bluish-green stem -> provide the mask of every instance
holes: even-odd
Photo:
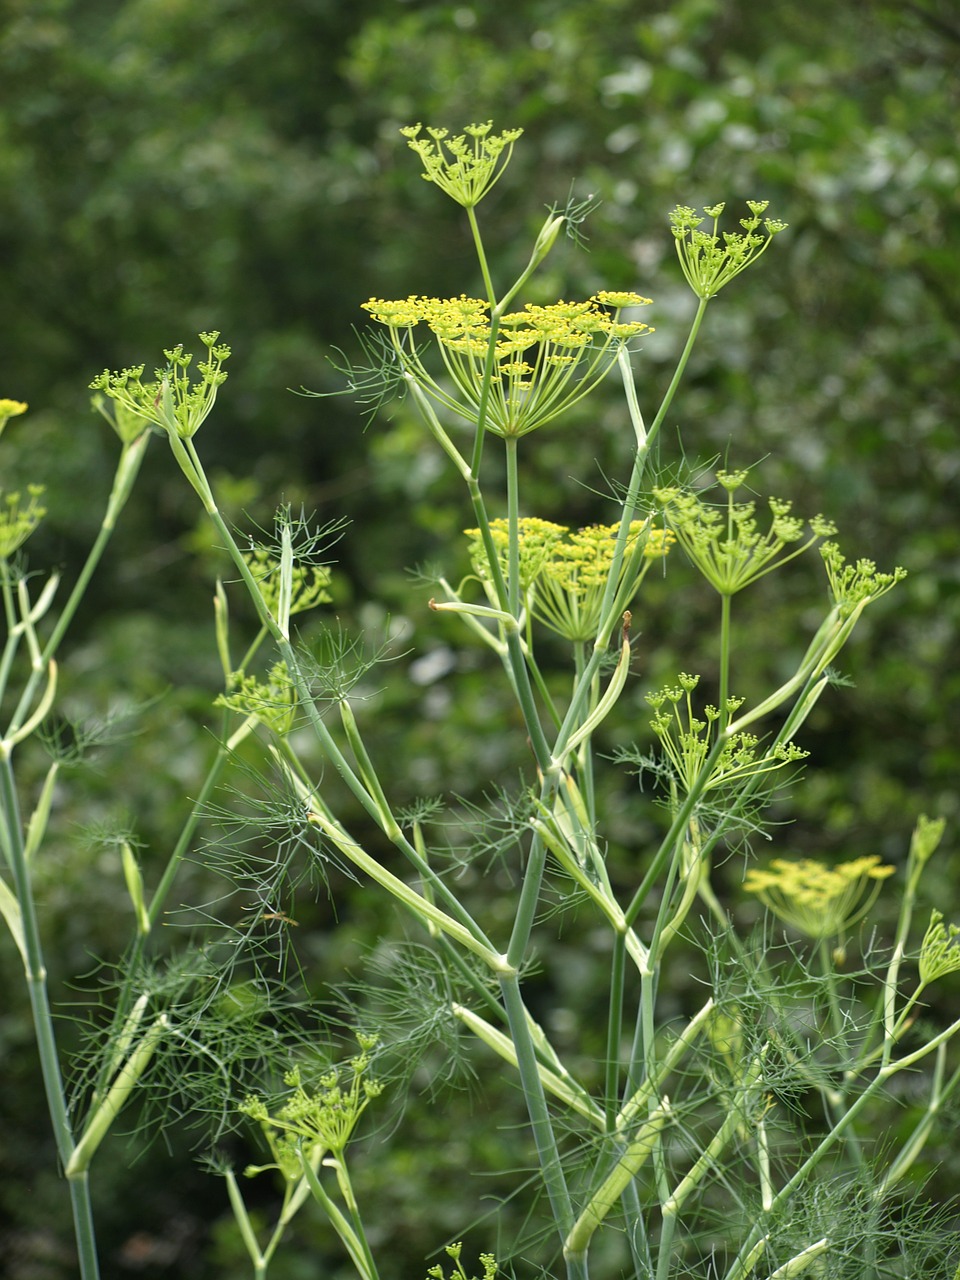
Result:
[[[836,970],[827,940],[822,938],[818,942],[818,956],[822,972],[826,983],[831,1029],[839,1054],[845,1057],[847,1049],[844,1018],[840,1006]],[[835,1090],[820,1088],[821,1098],[834,1124],[839,1117],[840,1109],[846,1106],[849,1078],[846,1074]],[[854,1155],[857,1164],[862,1170],[867,1166],[859,1137],[851,1124],[851,1131],[847,1137],[847,1142]]]
[[[526,1011],[520,990],[518,974],[514,971],[500,974],[500,987],[511,1037],[515,1048],[522,1089],[538,1154],[541,1172],[556,1227],[563,1242],[574,1224],[575,1216],[538,1067],[537,1058],[528,1027]],[[582,1268],[568,1269],[568,1280],[586,1280],[585,1262]]]
[[[525,1020],[509,1012],[508,993],[523,1007],[516,976],[508,980],[501,976],[501,986],[520,1067],[521,1077],[556,1225],[567,1224],[561,1233],[564,1240],[572,1223],[572,1210],[543,1089],[536,1068],[535,1054]],[[688,360],[707,302],[701,300],[691,331],[667,393],[644,443],[638,446],[601,608],[601,617],[615,601],[630,525],[637,507],[649,449],[667,411]],[[526,952],[541,885],[546,853],[541,841],[534,836],[507,957],[516,969]],[[588,696],[617,619],[609,615],[601,626],[591,659],[587,662],[553,749],[553,761],[562,760],[566,743],[581,722]],[[549,805],[556,788],[556,770],[545,776],[540,801]],[[586,1268],[586,1261],[575,1258],[568,1265]],[[696,801],[691,799],[689,813]]]
[[[722,732],[731,718],[727,706],[730,684],[731,630],[731,595],[723,592],[721,599],[720,657],[719,666],[719,728]]]
[[[26,979],[47,1106],[61,1164],[66,1169],[74,1150],[75,1144],[63,1088],[54,1028],[47,990],[47,976],[29,868],[25,855],[20,814],[11,760],[8,754],[0,762],[0,803],[22,922]],[[75,1235],[82,1280],[96,1280],[99,1274],[88,1177],[86,1171],[69,1181]]]
[[[614,932],[609,991],[604,1093],[604,1107],[607,1132],[613,1132],[619,1104],[620,1046],[622,1033],[625,965],[626,954],[624,933]]]
[[[632,1179],[623,1192],[622,1199],[625,1221],[625,1230],[637,1280],[654,1280],[654,1271],[650,1245],[636,1181]]]
[[[657,1078],[657,1064],[656,1053],[657,1045],[655,1015],[656,998],[659,985],[659,969],[651,973],[641,974],[640,1014],[642,1042],[643,1066],[642,1079],[652,1080]],[[669,1193],[662,1141],[658,1133],[652,1155],[654,1175],[661,1204],[665,1202]],[[653,1110],[658,1100],[651,1098],[649,1109]]]
[[[519,558],[519,488],[518,465],[518,440],[516,436],[509,436],[504,439],[506,466],[508,528],[508,612],[519,621],[521,591]]]

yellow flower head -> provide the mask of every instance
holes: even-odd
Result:
[[[863,917],[872,905],[879,891],[879,883],[894,873],[895,867],[881,863],[878,855],[868,855],[829,868],[819,861],[808,859],[793,861],[776,858],[766,870],[750,869],[744,882],[745,891],[755,894],[778,918],[813,939],[820,940],[842,936],[851,925]]]
[[[536,618],[565,638],[578,642],[593,639],[599,625],[602,600],[613,559],[619,525],[595,525],[575,530],[532,517],[519,520],[519,554],[520,588]],[[665,557],[674,538],[668,530],[650,529],[648,521],[635,521],[631,524],[621,568],[621,588],[637,542],[644,537],[641,566],[634,569],[634,589],[638,588],[651,560]],[[471,540],[469,551],[476,575],[485,582],[490,577],[480,531],[474,528],[465,532]],[[491,530],[505,578],[508,572],[507,556],[508,526],[504,519],[491,522]]]
[[[8,420],[12,417],[20,415],[26,411],[28,407],[27,403],[18,401],[11,399],[0,399],[0,432],[1,434]]]
[[[501,437],[520,437],[552,420],[583,397],[606,375],[622,346],[632,338],[652,331],[644,322],[620,320],[622,310],[647,305],[650,300],[633,293],[603,291],[584,301],[545,305],[527,304],[523,310],[502,315],[491,353],[492,330],[487,301],[463,296],[444,299],[410,296],[402,301],[372,298],[362,305],[372,318],[389,329],[391,344],[405,370],[435,402],[468,422],[477,422],[488,366],[492,375],[490,390],[485,402],[485,426]],[[441,385],[425,367],[410,331],[422,321],[432,333],[452,385]]]

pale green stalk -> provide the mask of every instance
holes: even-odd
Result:
[[[149,432],[145,432],[132,442],[123,446],[115,474],[105,513],[96,539],[86,559],[71,593],[42,652],[39,667],[35,667],[25,684],[17,709],[11,722],[12,728],[21,723],[25,708],[32,703],[39,674],[53,659],[82,599],[116,525],[117,520],[131,493],[149,440]]]
[[[486,959],[496,954],[460,901],[423,860],[402,833],[389,811],[384,812],[382,790],[379,799],[372,795],[363,780],[349,764],[327,727],[315,703],[295,651],[267,607],[258,585],[219,510],[199,457],[191,440],[183,441],[170,429],[168,439],[178,462],[198,494],[226,549],[246,585],[261,621],[275,641],[295,687],[302,707],[325,754],[360,804],[422,876],[429,879],[436,893],[463,923],[463,933],[471,935]],[[352,856],[359,853],[371,868],[375,863],[346,837]],[[403,883],[392,876],[392,881],[398,886]],[[368,760],[365,766],[372,771],[373,767]]]
[[[668,1100],[664,1099],[660,1106],[653,1110],[618,1157],[616,1165],[597,1190],[592,1194],[588,1203],[568,1233],[564,1242],[564,1254],[569,1271],[572,1263],[576,1265],[575,1275],[586,1274],[586,1258],[592,1236],[658,1145],[662,1129],[673,1117]]]
[[[658,1259],[656,1280],[669,1280],[673,1259],[673,1242],[679,1213],[685,1201],[698,1186],[709,1171],[716,1167],[722,1154],[729,1144],[736,1130],[739,1120],[736,1109],[732,1106],[718,1129],[691,1169],[661,1207],[662,1221],[661,1237],[658,1246]]]
[[[26,978],[47,1106],[61,1164],[66,1169],[74,1153],[75,1145],[61,1075],[53,1020],[47,991],[46,972],[29,866],[26,859],[12,765],[8,756],[0,759],[0,807],[6,835],[5,843],[10,852],[16,895],[19,905]],[[80,1176],[69,1180],[69,1185],[81,1280],[97,1280],[99,1273],[88,1178],[85,1170]]]
[[[167,1016],[161,1013],[123,1063],[106,1095],[93,1109],[87,1120],[82,1137],[75,1147],[65,1169],[66,1178],[74,1179],[87,1173],[93,1156],[151,1060],[158,1042],[168,1027]]]
[[[305,1153],[301,1151],[301,1158],[304,1174],[314,1197],[324,1210],[346,1249],[362,1280],[378,1280],[378,1272],[364,1232],[361,1225],[359,1232],[347,1220],[338,1206],[334,1203],[326,1192]]]
[[[270,1263],[281,1241],[287,1227],[311,1192],[305,1175],[296,1182],[285,1179],[283,1200],[275,1226],[265,1247],[261,1248],[259,1242],[233,1171],[228,1169],[225,1174],[229,1199],[240,1234],[252,1263],[254,1280],[266,1280]],[[309,1158],[312,1165],[319,1164],[319,1155]]]
[[[483,279],[486,296],[492,312],[496,305],[496,297],[477,220],[475,208],[472,204],[465,207]]]
[[[584,1089],[566,1071],[562,1075],[540,1063],[538,1069],[544,1088],[574,1111],[593,1124],[603,1128],[604,1122],[603,1114]],[[513,1040],[477,1014],[459,1003],[454,1003],[451,1007],[453,1012],[477,1037],[491,1048],[505,1061],[517,1068],[518,1064],[516,1047]]]
[[[17,902],[15,935],[23,957],[45,1094],[61,1164],[67,1169],[76,1150],[62,1082],[55,1035],[46,986],[46,972],[28,862],[41,837],[49,807],[53,773],[49,774],[24,845],[9,750],[39,724],[38,712],[45,714],[55,689],[55,654],[72,620],[132,489],[148,443],[147,432],[123,446],[100,529],[76,582],[41,652],[31,631],[42,604],[44,612],[57,584],[54,576],[36,604],[21,619],[30,632],[31,670],[8,728],[0,772],[0,794],[3,812],[3,845],[13,871]],[[87,1169],[82,1170],[68,1179],[81,1280],[95,1280],[99,1273]],[[10,631],[2,660],[2,681],[4,688],[19,635],[5,564],[3,574],[4,603]],[[37,685],[45,670],[48,674],[47,689],[31,715],[27,711],[34,703]]]

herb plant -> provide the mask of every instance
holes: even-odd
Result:
[[[476,249],[482,297],[369,299],[368,366],[348,369],[349,387],[369,406],[405,394],[464,487],[464,541],[433,580],[432,615],[494,655],[530,756],[523,782],[504,800],[494,843],[515,874],[485,895],[461,891],[457,871],[490,853],[492,813],[449,796],[398,803],[389,760],[377,759],[362,729],[363,680],[375,659],[335,623],[301,627],[299,615],[328,604],[330,545],[343,531],[280,508],[272,532],[233,530],[223,516],[196,439],[225,379],[230,349],[206,332],[200,362],[175,345],[151,378],[143,365],[96,378],[97,402],[122,443],[116,481],[101,534],[72,593],[51,626],[57,575],[37,582],[20,550],[43,513],[40,490],[6,495],[0,522],[0,576],[8,631],[0,675],[7,720],[0,748],[3,853],[0,908],[23,960],[50,1116],[71,1197],[83,1280],[99,1274],[88,1183],[95,1154],[133,1094],[203,1113],[212,1149],[224,1132],[242,1130],[262,1153],[243,1170],[212,1154],[255,1278],[268,1276],[292,1219],[309,1207],[325,1216],[362,1280],[394,1274],[350,1158],[358,1132],[389,1140],[371,1121],[393,1090],[413,1086],[394,1061],[405,1049],[375,984],[344,999],[345,975],[327,976],[343,1007],[308,998],[296,981],[296,902],[319,880],[335,899],[344,877],[358,878],[402,909],[405,932],[393,940],[395,1000],[438,1039],[465,1036],[518,1081],[536,1156],[523,1239],[497,1229],[475,1268],[484,1275],[633,1276],[640,1280],[954,1276],[958,1262],[935,1213],[915,1196],[910,1174],[960,1076],[948,1053],[960,1021],[936,1028],[918,1018],[926,988],[960,968],[957,928],[935,910],[925,931],[916,927],[923,873],[944,834],[941,821],[920,818],[900,869],[867,854],[833,866],[781,850],[759,862],[754,851],[784,782],[801,785],[804,729],[864,611],[905,575],[842,553],[834,524],[819,514],[801,520],[783,498],[756,503],[752,470],[714,467],[698,479],[661,459],[660,435],[709,305],[786,227],[755,200],[733,230],[723,230],[724,205],[670,215],[679,264],[698,306],[672,378],[648,424],[635,381],[650,300],[626,290],[539,306],[523,293],[565,229],[576,238],[582,208],[551,210],[518,278],[504,288],[493,279],[476,214],[521,135],[480,123],[453,137],[440,128],[404,130],[428,180],[464,209]],[[31,884],[63,762],[48,731],[52,761],[36,795],[14,773],[22,743],[44,732],[56,702],[58,648],[154,435],[164,437],[225,552],[224,580],[215,586],[216,643],[223,671],[216,749],[161,877],[148,889],[131,837],[116,842],[136,926],[110,1010],[96,1012],[97,1048],[73,1067],[76,1102],[69,1104],[45,981],[43,921]],[[610,377],[623,384],[622,425],[632,440],[630,473],[609,485],[609,522],[574,530],[559,512],[530,512],[521,489],[529,435],[554,430]],[[763,696],[747,700],[736,691],[750,654],[747,591],[808,553],[821,557],[827,605],[790,674]],[[224,841],[223,867],[257,904],[256,925],[276,925],[280,963],[251,921],[224,920],[179,949],[155,938],[202,819],[252,832],[269,858]],[[636,669],[636,635],[651,574],[668,575],[684,556],[718,599],[715,662],[702,674],[672,654],[676,674],[654,689]],[[581,938],[600,930],[610,958],[605,980],[582,1012],[602,1051],[563,1053],[528,995],[536,963],[554,964],[550,940],[562,926]],[[610,777],[643,780],[632,801],[656,833],[626,884],[605,809]],[[906,1123],[877,1132],[904,1076],[923,1073],[925,1095]],[[280,1204],[267,1232],[244,1198],[245,1178],[272,1178]],[[436,1241],[447,1261],[422,1263],[425,1276],[468,1278],[459,1241]],[[252,601],[260,629],[237,645],[228,602],[240,590]],[[865,928],[880,893],[899,896],[899,918],[887,940]],[[715,866],[735,852],[747,861],[742,894],[733,901]],[[693,968],[696,997],[670,990],[677,955]],[[222,785],[232,769],[246,778],[258,759],[260,795]],[[349,1012],[351,1047],[327,1051]],[[769,912],[757,929],[738,900]]]

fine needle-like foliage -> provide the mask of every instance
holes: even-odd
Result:
[[[786,498],[737,500],[760,475],[722,468],[695,485],[655,471],[653,452],[710,302],[786,230],[754,199],[735,230],[722,229],[723,204],[670,215],[681,268],[698,304],[673,377],[648,419],[635,381],[650,299],[628,290],[542,305],[522,296],[567,224],[576,239],[583,208],[550,213],[517,280],[493,279],[476,209],[503,173],[522,131],[480,123],[452,136],[440,128],[403,130],[429,181],[465,209],[486,297],[374,299],[362,304],[377,330],[359,343],[367,364],[347,371],[348,388],[367,406],[404,393],[464,487],[463,543],[450,547],[422,617],[490,661],[527,766],[509,786],[483,775],[480,726],[474,794],[403,795],[401,762],[366,731],[370,670],[398,656],[389,628],[382,645],[353,635],[336,619],[310,628],[307,613],[331,604],[330,546],[344,530],[280,508],[272,531],[231,529],[204,464],[198,432],[218,399],[230,350],[210,331],[199,364],[178,344],[148,380],[142,365],[95,378],[96,403],[118,434],[122,452],[103,532],[71,597],[52,621],[58,579],[27,571],[22,549],[44,514],[39,486],[5,495],[0,512],[0,578],[8,635],[0,665],[6,719],[0,743],[1,912],[24,964],[50,1116],[72,1200],[82,1280],[99,1274],[88,1180],[105,1137],[131,1102],[140,1127],[157,1130],[172,1117],[199,1125],[254,1278],[268,1276],[300,1213],[325,1221],[339,1255],[364,1280],[397,1275],[393,1242],[382,1239],[368,1161],[412,1137],[405,1128],[420,1089],[438,1106],[445,1088],[466,1087],[515,1154],[488,1170],[489,1145],[465,1132],[447,1180],[497,1172],[505,1189],[499,1210],[474,1212],[478,1249],[438,1237],[421,1273],[432,1280],[533,1276],[786,1280],[790,1277],[929,1280],[954,1276],[958,1259],[935,1209],[925,1205],[912,1173],[960,1079],[953,1047],[960,1023],[920,1020],[921,995],[960,968],[958,926],[924,900],[923,875],[944,833],[942,821],[920,818],[900,868],[863,849],[831,864],[788,847],[781,783],[802,784],[806,726],[862,613],[904,576],[842,553],[832,520],[796,518]],[[52,732],[59,644],[152,437],[167,441],[224,554],[213,632],[224,684],[212,700],[213,741],[206,778],[184,805],[182,831],[156,883],[145,874],[134,828],[102,834],[131,902],[131,942],[122,957],[106,957],[69,1103],[46,985],[47,934],[32,885],[64,759],[55,757],[38,788],[13,770],[25,740]],[[537,434],[562,428],[614,374],[620,378],[629,466],[602,521],[575,529],[561,511],[533,511],[521,481],[537,464]],[[655,646],[646,592],[654,573],[671,585],[683,562],[702,578],[719,635],[708,670],[695,672],[687,654],[666,654],[667,683],[651,684],[638,664],[637,634]],[[806,599],[775,688],[745,697],[769,665],[750,647],[750,598],[817,544],[826,576],[820,622]],[[321,891],[336,900],[358,885],[382,913],[383,935],[366,971],[309,975],[301,908]],[[608,958],[566,1023],[559,997],[576,951]],[[173,888],[194,860],[218,878],[209,898],[182,903]],[[256,1152],[242,1171],[215,1145],[240,1132]],[[275,1188],[273,1218],[254,1210],[246,1179]],[[900,903],[889,937],[871,919],[884,893]],[[256,612],[251,635],[230,620],[242,592]],[[892,1123],[907,1073],[918,1105]],[[731,850],[748,864],[731,895]],[[753,861],[757,836],[770,840],[772,857]],[[1,425],[24,406],[0,401]],[[189,926],[164,939],[160,921]],[[627,829],[644,841],[623,855]]]

